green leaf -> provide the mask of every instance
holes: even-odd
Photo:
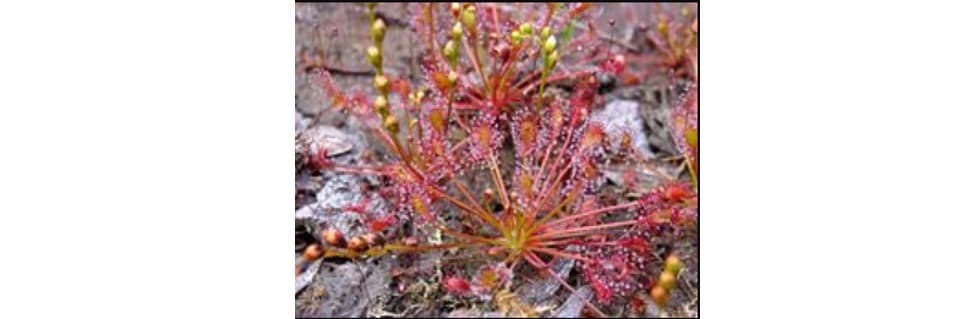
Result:
[[[574,21],[570,21],[567,25],[562,32],[561,38],[561,42],[565,44],[569,41],[572,36],[573,31],[574,27]]]

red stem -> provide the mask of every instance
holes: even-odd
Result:
[[[534,208],[539,211],[546,202],[548,198],[548,193],[551,197],[555,195],[554,191],[555,192],[562,181],[565,174],[571,169],[574,161],[570,160],[567,165],[561,172],[561,173],[555,176],[556,179],[547,192],[541,194],[540,198],[535,202]],[[555,171],[556,166],[553,167],[555,168],[551,170],[551,174],[549,174],[547,180],[550,180],[553,176],[553,171]],[[555,161],[555,163],[559,163],[559,161]]]
[[[557,157],[562,156],[567,149],[569,143],[573,135],[573,129],[572,124],[562,147],[561,148]],[[535,181],[539,182],[542,175],[546,166],[546,161],[549,156],[549,153],[546,153],[536,176]],[[554,164],[551,169],[551,174],[546,177],[541,184],[548,183],[551,178],[553,172],[559,164],[559,161],[555,159]],[[538,204],[546,194],[542,194],[535,202],[535,204]],[[560,125],[561,132],[557,134],[562,134],[563,125]],[[552,140],[555,141],[557,136],[556,134]],[[538,209],[539,204],[537,205],[533,208]]]
[[[631,208],[640,205],[640,201],[635,201],[613,206],[607,207],[600,209],[579,213],[548,222],[549,223],[544,224],[549,227],[556,226],[563,223],[577,219],[584,218],[604,213],[621,209]]]
[[[531,240],[558,239],[580,236],[594,231],[625,226],[636,225],[638,221],[632,220],[625,221],[617,222],[612,223],[592,226],[578,227],[559,230],[534,236],[529,239]]]
[[[504,211],[509,211],[511,207],[509,198],[506,191],[505,186],[500,173],[499,169],[497,165],[497,161],[493,158],[492,154],[488,154],[488,164],[491,169],[491,174],[497,187],[499,193],[504,207]]]
[[[504,233],[504,227],[501,222],[494,217],[491,213],[487,211],[480,205],[476,201],[459,181],[453,180],[455,186],[471,203],[478,210],[476,211],[482,213],[477,216],[484,222],[489,224],[495,228],[502,233]]]

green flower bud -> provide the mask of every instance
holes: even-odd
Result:
[[[552,51],[546,58],[545,65],[548,72],[552,70],[555,67],[558,60],[558,52],[556,51]]]
[[[664,21],[660,21],[657,26],[657,29],[660,34],[666,36],[668,32],[668,26],[666,22]]]
[[[384,126],[389,132],[393,134],[397,134],[399,130],[399,122],[396,117],[392,115],[388,115],[384,118],[383,122]]]
[[[672,273],[668,271],[661,272],[659,279],[659,285],[663,287],[668,292],[676,287],[677,279],[676,281],[676,276]]]
[[[454,26],[451,33],[452,37],[455,42],[459,42],[461,39],[463,32],[462,26],[460,22],[457,22]]]
[[[551,35],[546,40],[544,44],[544,49],[547,54],[549,54],[555,51],[557,43],[557,41],[555,37]]]
[[[666,259],[665,266],[665,270],[675,275],[676,276],[679,272],[682,266],[682,263],[680,259],[675,255],[671,255]]]
[[[450,71],[448,74],[447,79],[451,85],[455,84],[458,78],[458,76],[457,72],[453,71]]]
[[[386,94],[388,88],[389,82],[388,78],[385,76],[381,74],[382,75],[376,75],[373,80],[374,86],[381,94]]]
[[[541,38],[541,39],[545,39],[548,37],[552,34],[552,29],[548,26],[547,26],[542,29],[540,34]]]
[[[450,40],[445,45],[442,52],[444,56],[448,61],[453,68],[455,68],[457,63],[458,55],[458,47],[454,41]]]
[[[378,18],[371,26],[371,35],[373,36],[374,42],[378,44],[382,43],[386,30],[386,26],[383,20]]]
[[[514,45],[519,45],[522,40],[522,35],[517,31],[512,31],[510,37],[511,35],[511,43]]]
[[[374,110],[379,114],[382,116],[385,116],[389,114],[388,103],[387,99],[385,95],[381,95],[379,96],[378,96],[374,103]]]
[[[462,18],[463,22],[471,33],[475,33],[475,28],[476,24],[475,19],[475,12],[476,10],[474,6],[469,6],[465,11]]]
[[[519,28],[520,33],[524,35],[532,35],[533,31],[532,25],[530,23],[526,22],[522,24],[521,25]]]
[[[369,61],[373,66],[379,70],[382,66],[382,58],[379,48],[372,46],[367,48],[367,56]]]

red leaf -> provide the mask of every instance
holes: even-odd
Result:
[[[446,279],[443,284],[446,291],[454,295],[462,296],[470,293],[470,284],[465,280],[459,277],[451,276]]]

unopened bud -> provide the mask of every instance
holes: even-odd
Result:
[[[382,43],[386,30],[386,26],[383,20],[378,18],[371,26],[371,33],[376,44]]]
[[[453,57],[456,53],[456,44],[452,40],[447,42],[446,43],[443,48],[442,52],[444,56],[445,57],[449,59]]]
[[[391,115],[387,115],[383,122],[384,126],[389,132],[394,134],[398,133],[399,129],[399,122],[395,116]]]
[[[461,40],[463,32],[462,24],[458,21],[454,26],[451,33],[452,37],[455,42],[459,42]]]
[[[340,231],[331,228],[326,230],[321,234],[325,242],[329,245],[342,248],[346,247],[347,243],[345,239]]]
[[[658,284],[664,288],[668,292],[674,288],[675,288],[677,283],[676,276],[672,273],[668,271],[663,271],[660,276]]]
[[[448,74],[447,78],[448,82],[452,85],[456,83],[458,76],[457,72],[453,71],[450,71]]]
[[[657,285],[651,290],[650,295],[657,305],[663,307],[667,302],[669,298],[667,291],[662,286]]]
[[[458,55],[456,43],[450,39],[445,45],[442,52],[444,56],[448,61],[453,68],[455,68]]]
[[[544,49],[547,54],[553,53],[556,48],[557,42],[557,41],[555,37],[551,35],[546,40],[544,44]]]
[[[513,45],[519,45],[522,40],[522,35],[517,31],[512,31],[511,34],[511,41]]]
[[[474,6],[468,6],[463,15],[462,19],[468,30],[470,30],[473,34],[475,31],[475,24],[476,26],[475,17],[475,12],[476,10]]]
[[[549,26],[545,26],[541,31],[540,35],[542,39],[546,39],[548,37],[552,34],[552,30]]]
[[[361,252],[365,251],[368,247],[367,243],[363,238],[359,237],[354,237],[349,240],[347,246],[348,249],[355,252]]]
[[[372,233],[367,233],[361,236],[362,239],[370,246],[382,246],[385,242],[384,238],[380,235],[378,233],[374,233],[370,232]]]
[[[377,47],[373,46],[367,48],[367,56],[369,61],[375,68],[380,69],[382,65],[382,57],[380,51]]]
[[[558,53],[557,51],[553,51],[547,56],[546,61],[546,67],[548,71],[553,69],[555,66],[557,62],[558,58]]]
[[[668,26],[666,22],[664,21],[660,21],[657,26],[657,29],[660,34],[666,36],[666,35],[668,31]]]
[[[385,76],[381,74],[382,75],[376,75],[373,80],[374,86],[381,94],[386,94],[388,88],[389,82],[388,78]]]
[[[317,243],[313,243],[307,247],[304,251],[303,256],[305,260],[309,261],[313,261],[318,259],[322,256],[324,252],[322,247]]]
[[[676,276],[679,272],[682,266],[682,263],[680,259],[675,255],[671,255],[666,259],[665,266],[665,270],[675,275]]]
[[[388,103],[387,98],[383,95],[379,95],[381,96],[378,96],[374,103],[374,110],[379,114],[382,116],[386,116],[388,113]]]
[[[519,27],[519,31],[524,35],[530,35],[533,33],[533,29],[531,24],[527,22],[525,22]]]

